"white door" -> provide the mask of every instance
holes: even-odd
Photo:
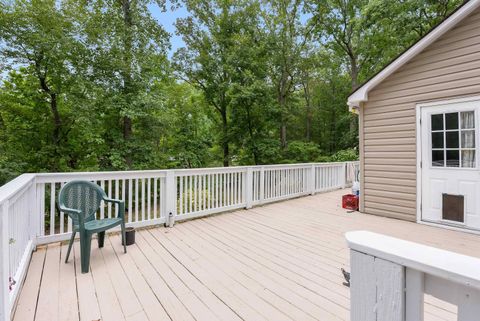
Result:
[[[432,222],[480,230],[480,176],[478,155],[480,118],[480,101],[469,101],[465,102],[445,103],[426,107],[420,107],[421,117],[421,175],[422,193],[421,214],[422,220]]]

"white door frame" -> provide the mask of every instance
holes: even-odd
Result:
[[[417,194],[416,201],[417,205],[416,218],[417,223],[450,229],[477,234],[480,234],[480,230],[474,230],[467,227],[460,227],[443,224],[440,223],[426,222],[422,220],[422,163],[422,147],[421,112],[423,107],[432,107],[440,105],[444,105],[475,101],[480,101],[480,95],[465,97],[448,99],[416,104],[416,167],[417,165],[416,172],[416,186]]]

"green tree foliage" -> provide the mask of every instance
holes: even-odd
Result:
[[[168,44],[168,35],[165,31],[151,15],[148,6],[155,3],[163,8],[165,2],[144,0],[124,0],[110,1],[96,0],[76,5],[77,12],[82,12],[81,36],[87,44],[90,58],[85,72],[87,78],[96,86],[95,108],[108,125],[103,132],[103,138],[107,145],[106,154],[102,155],[102,167],[117,169],[137,168],[149,163],[151,158],[149,154],[153,152],[155,140],[145,139],[144,132],[152,134],[157,126],[158,119],[150,117],[152,112],[160,108],[161,100],[154,99],[152,89],[156,83],[166,78],[169,66],[166,55]]]
[[[22,172],[55,171],[142,169],[184,167],[197,167],[340,160],[351,160],[357,157],[357,119],[347,111],[346,100],[349,93],[456,8],[461,0],[215,0],[178,0],[173,4],[186,7],[189,15],[177,21],[177,33],[182,36],[185,46],[168,59],[169,35],[149,11],[152,5],[168,11],[165,0],[4,0],[0,5],[0,184]]]

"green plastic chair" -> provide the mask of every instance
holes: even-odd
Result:
[[[98,232],[98,243],[99,247],[103,247],[105,231],[119,225],[121,226],[122,238],[122,242],[124,246],[124,251],[126,254],[125,235],[125,206],[123,201],[108,198],[105,192],[98,185],[88,181],[71,181],[63,186],[59,193],[58,202],[60,211],[67,213],[72,220],[73,225],[73,229],[65,261],[67,263],[77,231],[80,235],[81,265],[82,273],[88,273],[89,269],[91,244],[92,235]],[[96,215],[102,201],[118,204],[118,210],[117,217],[97,220]]]

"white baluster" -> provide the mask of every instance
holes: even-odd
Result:
[[[50,205],[50,235],[54,235],[55,233],[55,204],[56,192],[55,183],[51,183]]]
[[[151,211],[151,202],[152,198],[151,189],[151,178],[147,178],[147,210],[146,219],[148,220],[153,219]]]
[[[132,179],[129,179],[128,182],[128,190],[129,188],[128,197],[129,201],[128,212],[128,222],[131,223],[132,221],[132,217],[134,212],[133,205],[133,183]]]

